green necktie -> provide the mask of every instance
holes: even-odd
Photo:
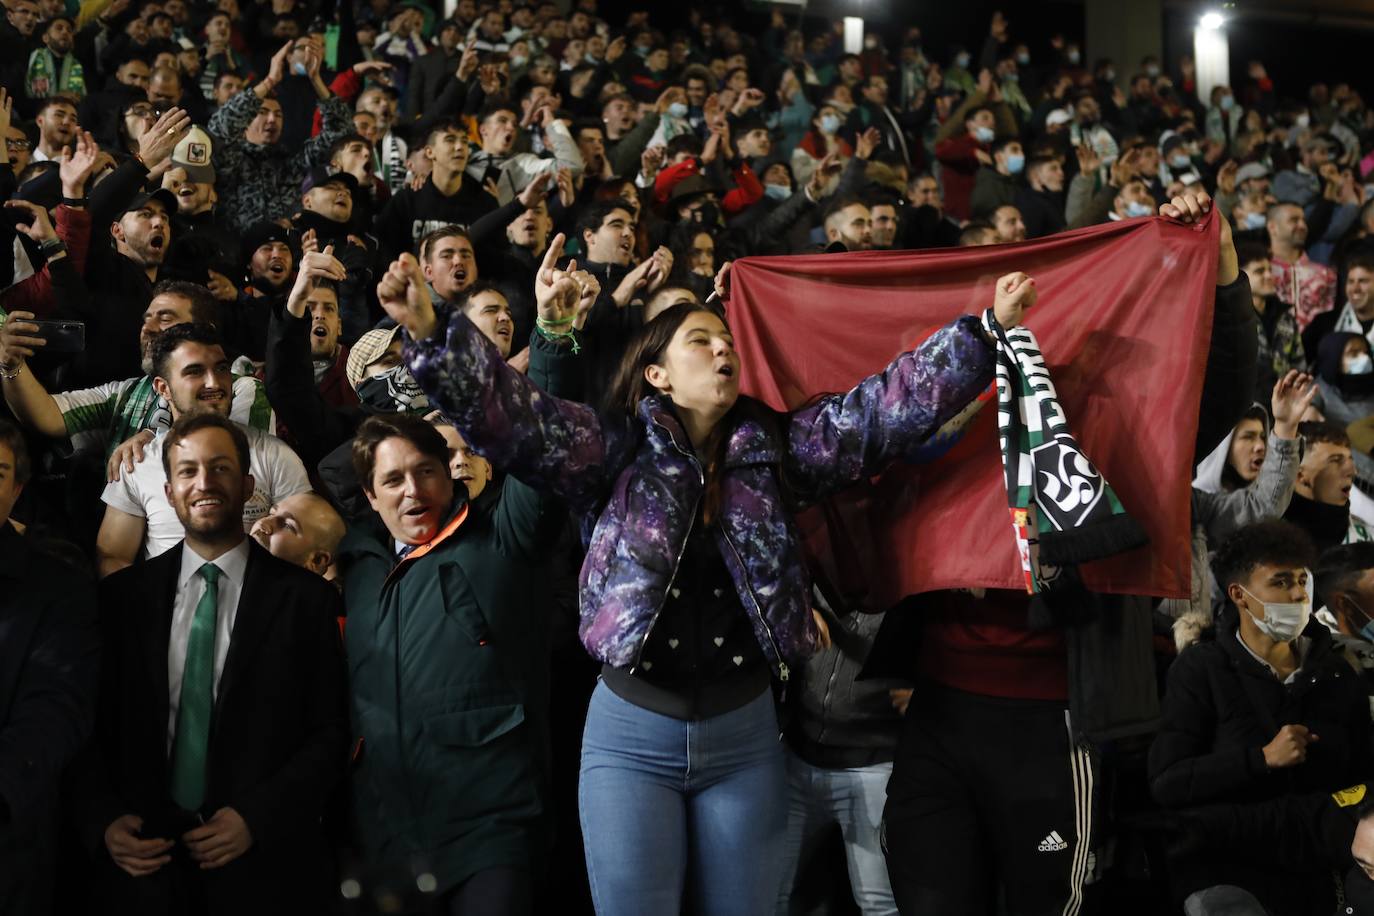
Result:
[[[206,563],[197,572],[205,581],[205,590],[196,607],[188,639],[182,679],[172,759],[171,794],[174,801],[187,811],[198,811],[204,800],[209,729],[212,711],[217,620],[217,584],[221,571],[214,564]]]

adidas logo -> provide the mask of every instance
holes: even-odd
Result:
[[[1065,850],[1068,845],[1058,833],[1057,831],[1051,831],[1051,833],[1040,842],[1038,846],[1038,851],[1043,852],[1053,852]]]

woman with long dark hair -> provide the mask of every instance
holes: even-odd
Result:
[[[739,393],[740,362],[729,327],[716,312],[690,302],[674,305],[644,326],[624,353],[603,411],[543,394],[507,365],[493,345],[457,310],[441,327],[415,262],[407,256],[393,264],[378,288],[380,301],[409,334],[404,356],[418,382],[465,438],[500,471],[564,497],[591,534],[580,580],[581,641],[604,666],[587,715],[579,796],[592,896],[601,915],[677,913],[685,890],[700,913],[753,916],[774,906],[785,820],[785,766],[770,684],[814,651],[818,637],[793,510],[882,471],[892,461],[909,456],[992,381],[995,353],[977,318],[961,317],[850,390],[784,414]],[[536,279],[539,345],[569,346],[578,296],[577,277],[554,270],[563,244],[556,237]],[[1035,296],[1032,279],[1017,273],[998,280],[993,308],[1002,326],[1015,326]]]

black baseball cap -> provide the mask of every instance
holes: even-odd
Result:
[[[317,187],[332,183],[342,183],[355,198],[359,189],[358,181],[352,174],[345,172],[330,172],[327,166],[320,165],[311,169],[307,174],[301,185],[301,193],[303,194]]]
[[[139,193],[121,213],[127,213],[141,209],[151,201],[158,201],[169,215],[177,212],[177,200],[170,190],[159,188],[151,192]]]

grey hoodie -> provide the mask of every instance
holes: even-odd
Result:
[[[1241,527],[1266,518],[1281,517],[1290,503],[1299,460],[1299,439],[1281,439],[1270,432],[1267,441],[1267,453],[1258,478],[1247,487],[1228,492],[1221,487],[1221,473],[1227,461],[1234,434],[1234,429],[1198,467],[1198,477],[1194,480],[1191,499],[1192,534],[1192,573],[1191,596],[1189,600],[1167,599],[1160,608],[1174,619],[1175,642],[1179,650],[1196,641],[1198,633],[1212,622],[1212,607],[1218,590],[1210,566],[1210,551]]]

